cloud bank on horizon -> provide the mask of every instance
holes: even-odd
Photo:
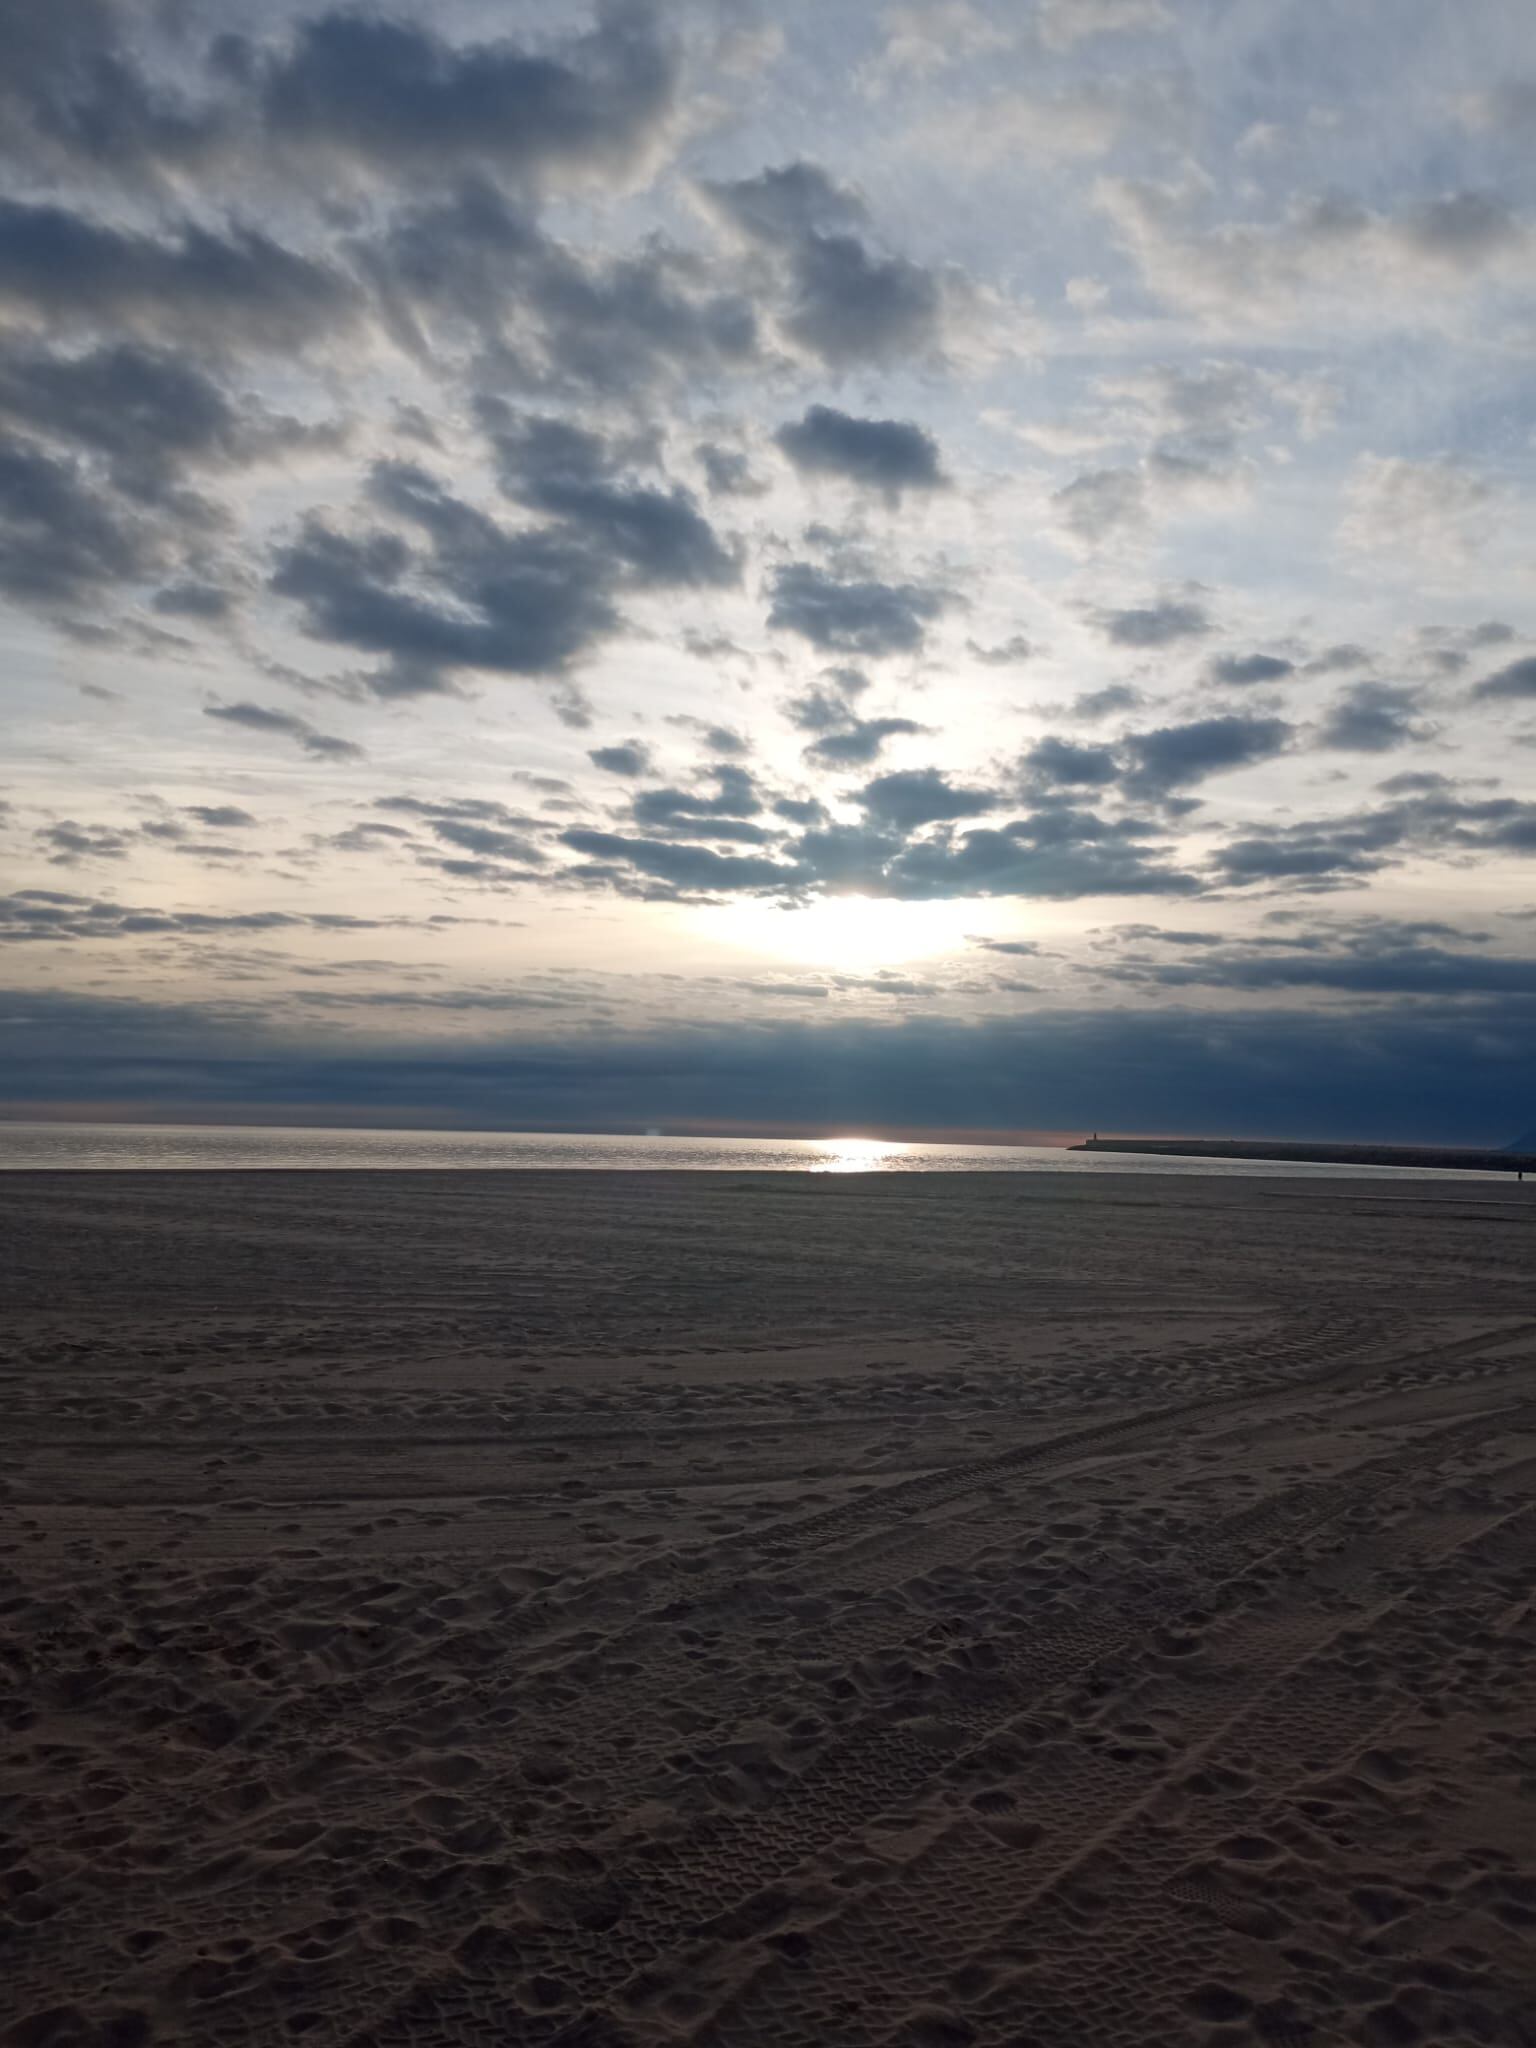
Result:
[[[503,4],[352,6],[0,2],[0,598],[10,742],[2,796],[5,1105],[456,1120],[1176,1128],[1499,1141],[1530,1122],[1528,1049],[1536,1029],[1536,623],[1530,616],[1536,295],[1536,25],[1518,0],[1362,10],[1341,0],[914,0],[881,8]]]

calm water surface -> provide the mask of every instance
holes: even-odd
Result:
[[[1418,1170],[1263,1161],[1196,1160],[1078,1153],[1055,1147],[908,1144],[861,1138],[779,1139],[276,1127],[37,1123],[0,1123],[0,1169],[162,1169],[166,1170],[341,1169],[401,1170],[552,1169],[847,1172],[971,1172],[1176,1173],[1277,1177],[1424,1177]],[[1458,1178],[1505,1179],[1505,1175],[1462,1174]]]

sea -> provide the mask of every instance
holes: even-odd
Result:
[[[1277,1178],[1443,1178],[1443,1170],[1255,1160],[1214,1160],[1079,1152],[1054,1146],[922,1144],[862,1137],[788,1138],[679,1136],[660,1132],[621,1135],[451,1130],[0,1121],[0,1171],[77,1170],[362,1170],[366,1171],[563,1170],[724,1172],[1185,1174]],[[1455,1178],[1503,1180],[1507,1175],[1457,1172]]]

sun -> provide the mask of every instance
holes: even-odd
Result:
[[[700,929],[721,943],[803,966],[867,972],[962,949],[975,918],[975,905],[946,901],[909,901],[840,894],[788,909],[769,902],[745,902],[699,912]]]

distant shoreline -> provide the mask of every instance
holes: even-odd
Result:
[[[1422,1170],[1536,1173],[1536,1154],[1489,1149],[1317,1143],[1257,1140],[1161,1139],[1095,1136],[1067,1149],[1100,1154],[1128,1154],[1169,1158],[1269,1160],[1332,1165],[1391,1166]]]

